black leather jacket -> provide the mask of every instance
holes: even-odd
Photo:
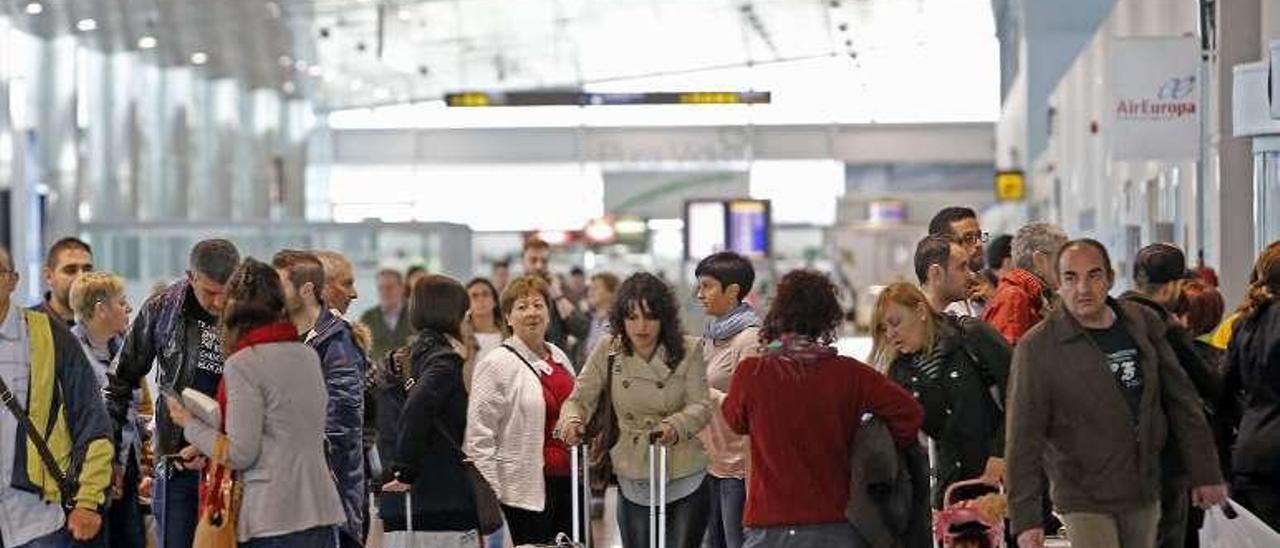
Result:
[[[1253,318],[1238,320],[1229,346],[1224,411],[1238,430],[1232,463],[1235,482],[1246,484],[1256,481],[1267,482],[1280,478],[1280,414],[1280,303],[1273,302],[1256,313]]]
[[[187,299],[194,299],[189,282],[185,279],[172,284],[164,291],[149,298],[141,307],[126,335],[107,388],[107,407],[118,428],[127,420],[127,410],[132,401],[133,392],[151,370],[153,362],[158,364],[157,385],[180,390],[190,385],[195,373],[195,361],[200,350],[200,328],[187,307]],[[186,445],[182,430],[169,419],[162,397],[156,401],[156,435],[159,455],[172,455]]]
[[[936,508],[940,505],[943,492],[952,483],[981,476],[989,458],[1003,458],[1005,438],[1004,405],[1012,351],[1002,336],[988,325],[972,318],[959,319],[939,314],[939,328],[933,348],[913,355],[899,356],[889,371],[890,378],[911,393],[924,406],[925,418],[922,430],[934,440],[937,459],[934,472],[938,480],[933,499]]]

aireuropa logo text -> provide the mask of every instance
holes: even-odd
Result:
[[[1157,89],[1154,97],[1146,97],[1129,99],[1125,98],[1118,99],[1115,109],[1116,119],[1121,120],[1180,120],[1196,115],[1198,106],[1196,101],[1188,99],[1195,90],[1196,76],[1170,78]]]

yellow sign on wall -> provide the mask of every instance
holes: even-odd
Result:
[[[996,174],[994,182],[996,198],[1000,201],[1023,201],[1025,198],[1025,174],[1021,171],[1001,171]]]

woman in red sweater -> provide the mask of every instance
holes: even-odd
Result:
[[[736,370],[722,410],[729,426],[740,434],[750,434],[751,460],[744,524],[747,529],[745,548],[784,546],[791,548],[861,546],[865,544],[845,518],[850,479],[850,455],[861,416],[868,412],[882,418],[900,446],[914,442],[923,419],[923,410],[910,394],[862,362],[838,355],[831,344],[842,318],[834,284],[823,274],[812,270],[794,270],[782,278],[760,336],[770,343],[765,355],[744,359]]]

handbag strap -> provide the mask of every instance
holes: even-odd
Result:
[[[500,346],[509,351],[521,360],[531,372],[533,372],[540,382],[546,376],[535,368],[530,361],[525,358],[518,350],[511,346],[505,343]]]
[[[53,477],[58,486],[63,498],[63,503],[70,503],[74,495],[65,475],[58,465],[42,433],[34,424],[27,413],[17,401],[16,397],[2,379],[0,379],[0,401],[12,413],[35,447],[40,458],[46,469]]]

